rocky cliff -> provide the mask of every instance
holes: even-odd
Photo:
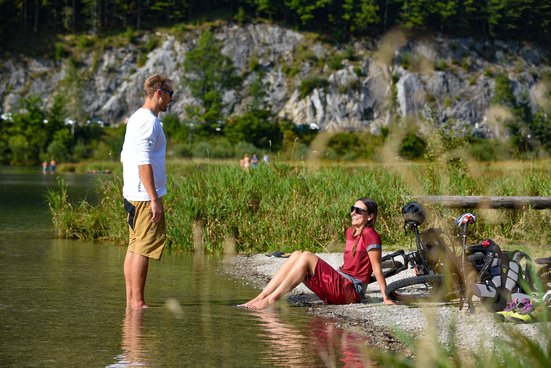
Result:
[[[315,124],[323,129],[369,130],[375,132],[392,121],[392,116],[422,116],[430,112],[440,124],[453,118],[454,124],[471,126],[485,136],[498,136],[501,131],[492,125],[490,109],[495,91],[495,76],[501,72],[509,78],[510,89],[518,104],[525,104],[535,111],[541,107],[542,80],[551,70],[548,52],[527,44],[426,37],[408,39],[400,32],[393,32],[378,40],[358,40],[340,48],[320,41],[318,37],[303,34],[276,25],[252,24],[246,26],[226,25],[215,28],[212,33],[225,45],[222,52],[230,57],[243,80],[243,85],[238,90],[225,92],[225,114],[240,114],[247,104],[247,87],[252,81],[252,63],[256,71],[260,69],[265,90],[264,102],[277,115],[299,124]],[[194,46],[201,32],[197,29],[176,34],[166,33],[147,34],[123,47],[105,45],[100,52],[92,50],[82,52],[75,64],[79,78],[77,94],[82,116],[97,116],[114,123],[121,122],[142,103],[142,82],[150,73],[159,72],[171,76],[176,92],[171,111],[185,118],[185,106],[195,102],[182,83],[184,70],[182,64],[187,52]],[[13,110],[20,98],[32,95],[41,96],[46,107],[68,79],[70,59],[62,59],[57,62],[11,55],[3,58],[0,71],[0,99],[3,112]],[[314,77],[325,82],[305,92],[299,88],[303,80]],[[152,36],[159,40],[143,59],[143,46]]]

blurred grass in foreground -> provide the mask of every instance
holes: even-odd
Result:
[[[549,318],[549,311],[544,307],[540,320],[535,326],[535,332],[527,333],[522,324],[518,324],[507,322],[500,323],[495,331],[489,331],[481,335],[465,336],[458,334],[457,321],[452,321],[449,326],[442,326],[431,308],[425,308],[424,312],[426,323],[423,331],[413,338],[400,331],[395,331],[395,335],[403,342],[411,353],[407,354],[399,354],[379,349],[366,349],[365,356],[377,366],[386,367],[430,368],[434,367],[447,368],[517,368],[525,367],[536,368],[547,368],[551,359],[551,325]],[[479,341],[474,344],[478,348],[472,349],[473,343],[462,344],[461,338],[473,338],[478,336]],[[447,343],[442,339],[442,335],[448,336]]]

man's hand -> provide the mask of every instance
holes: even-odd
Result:
[[[151,220],[154,224],[161,220],[163,211],[162,200],[158,197],[155,189],[153,169],[149,163],[144,165],[139,165],[139,174],[143,184],[149,197],[152,198],[150,202],[151,212]]]
[[[164,210],[162,204],[161,200],[159,198],[155,198],[157,199],[151,200],[150,204],[152,216],[151,219],[152,222],[157,223],[161,220],[163,211]]]

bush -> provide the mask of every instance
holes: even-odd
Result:
[[[492,161],[506,160],[512,158],[512,155],[510,147],[508,144],[498,140],[483,139],[470,143],[470,152],[473,158],[478,161],[483,161],[487,162]]]
[[[315,77],[310,77],[303,80],[301,82],[298,89],[300,94],[301,98],[307,97],[315,89],[321,88],[325,89],[328,85],[328,81],[325,79],[320,77],[314,76]]]
[[[335,54],[330,59],[328,65],[331,70],[338,70],[342,69],[343,66],[342,61],[342,56]]]
[[[173,156],[175,157],[182,158],[189,158],[193,157],[193,154],[191,145],[184,143],[180,143],[175,145],[174,145],[171,151]]]
[[[400,145],[399,149],[399,153],[400,157],[407,159],[412,160],[418,159],[423,157],[425,153],[427,145],[426,141],[422,138],[418,136],[415,132],[409,132],[403,139]]]

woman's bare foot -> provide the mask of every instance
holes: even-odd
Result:
[[[279,298],[275,298],[271,296],[268,296],[253,302],[246,303],[245,307],[249,309],[256,310],[264,309],[271,305],[275,303]]]
[[[248,308],[248,306],[255,303],[264,298],[266,297],[261,294],[259,294],[259,295],[245,303],[237,305],[240,307],[244,307]]]

